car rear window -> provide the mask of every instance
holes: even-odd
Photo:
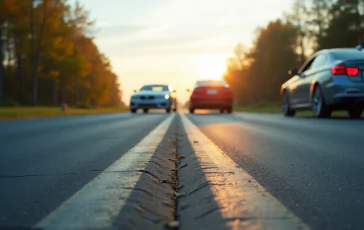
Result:
[[[226,85],[226,82],[222,80],[204,80],[200,81],[197,81],[196,85],[198,86],[205,85],[209,85],[222,86]]]
[[[356,50],[343,50],[341,51],[335,51],[331,52],[332,56],[336,59],[341,60],[360,59],[364,59],[364,52],[363,52]]]

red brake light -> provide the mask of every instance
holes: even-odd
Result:
[[[201,93],[202,92],[198,89],[195,89],[192,94],[193,95],[200,95]]]
[[[338,65],[334,67],[333,67],[331,71],[333,75],[346,75],[346,67],[343,65]]]
[[[347,67],[346,69],[348,77],[349,76],[356,76],[359,72],[359,68],[353,67]]]
[[[333,67],[331,71],[333,75],[341,75],[356,76],[359,72],[359,68],[355,67],[346,67],[343,65],[338,65],[334,67]]]

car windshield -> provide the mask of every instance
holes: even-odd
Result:
[[[334,58],[340,60],[360,59],[364,59],[364,52],[361,52],[355,49],[351,50],[347,50],[333,51],[331,53]]]
[[[141,91],[169,91],[169,90],[168,86],[164,85],[147,85],[143,86],[140,90]]]

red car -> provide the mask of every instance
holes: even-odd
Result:
[[[221,80],[204,80],[202,81],[197,81],[192,93],[190,97],[189,105],[189,109],[190,113],[194,113],[195,109],[219,109],[221,114],[225,111],[228,113],[232,113],[233,107],[233,93],[229,86],[225,81]]]

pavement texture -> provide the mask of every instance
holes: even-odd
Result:
[[[245,113],[228,114],[211,114],[203,114],[187,115],[200,129],[240,167],[244,169],[275,197],[313,229],[362,229],[364,225],[363,212],[364,197],[363,193],[364,189],[364,156],[364,119],[335,118],[327,119],[317,119],[310,117],[299,117],[287,118],[280,115]]]
[[[171,184],[172,179],[175,175],[176,163],[170,160],[176,151],[175,140],[176,138],[177,128],[175,123],[176,117],[167,131],[163,139],[155,150],[142,173],[142,174],[137,184],[132,188],[132,192],[118,215],[117,219],[113,224],[120,229],[166,229],[166,225],[176,219],[176,199],[173,198],[174,190]],[[175,180],[178,178],[173,178]]]
[[[223,114],[211,113],[185,114],[166,114],[162,113],[136,114],[97,115],[0,122],[0,229],[55,229],[110,229],[310,229],[361,229],[364,224],[362,207],[364,203],[364,160],[363,155],[364,119],[355,120],[342,118],[318,119],[303,117],[286,118],[279,115],[245,113]]]
[[[179,218],[182,224],[180,229],[282,229],[310,229],[303,222],[288,210],[265,190],[260,184],[245,171],[237,166],[235,162],[233,161],[199,130],[189,119],[182,115],[182,121],[186,135],[185,142],[180,151],[186,152],[188,164],[184,170],[179,173],[179,178],[187,185],[183,188],[187,194],[179,200]]]
[[[0,122],[0,189],[0,229],[13,229],[29,227],[47,215],[118,159],[126,152],[134,146],[168,116],[164,114],[139,114],[135,115],[127,114],[117,115],[94,115],[79,117],[55,118],[31,120]]]
[[[201,165],[200,160],[196,155],[193,145],[199,143],[191,143],[189,139],[190,132],[188,134],[181,120],[179,119],[178,152],[186,157],[181,160],[178,173],[179,183],[183,186],[179,192],[186,194],[178,200],[178,218],[182,224],[179,229],[227,229],[226,224],[223,220],[223,217],[219,211],[220,207],[217,202],[213,193],[210,188],[210,183],[207,179],[203,170],[205,168],[214,168],[214,166],[209,164]]]

